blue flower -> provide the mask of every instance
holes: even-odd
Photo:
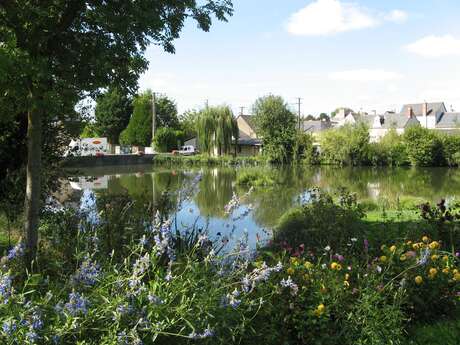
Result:
[[[20,243],[19,243],[11,249],[10,250],[7,255],[8,260],[12,260],[21,256],[24,252],[24,246],[22,242]]]
[[[74,283],[80,283],[84,285],[91,286],[95,285],[100,274],[100,265],[94,262],[88,257],[82,263],[80,267],[74,275],[73,280]]]
[[[37,333],[31,330],[32,331],[27,332],[26,335],[27,340],[31,343],[35,343],[38,339],[39,337]]]
[[[69,294],[69,302],[65,304],[65,308],[70,315],[75,316],[82,314],[86,315],[88,311],[88,307],[89,303],[88,299],[76,292],[73,292]]]
[[[0,276],[0,303],[3,301],[4,304],[7,304],[12,293],[12,280],[9,274],[5,273],[4,275],[3,272]]]
[[[2,326],[2,329],[4,333],[6,333],[9,337],[17,328],[16,322],[13,320],[8,320],[10,321],[5,321]]]

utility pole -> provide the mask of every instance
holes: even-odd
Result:
[[[205,101],[205,107],[207,110],[209,106],[209,102],[207,98]]]
[[[240,107],[240,115],[244,115],[244,111],[245,107]]]
[[[152,92],[152,144],[155,136],[156,124],[156,93],[154,92]]]
[[[300,98],[297,98],[298,102],[297,101],[298,109],[298,128],[300,131],[301,127],[301,104],[302,98],[298,97]]]

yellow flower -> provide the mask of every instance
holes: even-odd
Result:
[[[336,270],[337,269],[339,264],[335,262],[332,262],[330,266],[332,270]]]
[[[381,245],[380,249],[383,251],[386,249],[386,245]]]
[[[416,276],[415,278],[415,282],[417,285],[421,285],[423,282],[423,278],[420,276]]]
[[[429,241],[429,237],[428,236],[424,236],[423,235],[422,240],[424,243],[428,243]]]
[[[304,274],[303,278],[305,279],[303,280],[309,280],[310,277],[309,274]]]
[[[316,316],[320,316],[321,315],[325,312],[325,308],[324,303],[323,305],[322,303],[318,305],[314,312]]]
[[[337,268],[336,266],[337,271],[343,270],[342,269],[342,268],[341,264],[337,264]]]
[[[347,272],[345,275],[345,280],[349,280],[350,276]]]
[[[459,274],[458,272],[454,274],[453,280],[457,282],[460,282],[460,272]]]
[[[345,287],[349,287],[350,285],[350,283],[346,280],[343,282]]]
[[[390,248],[390,250],[393,254],[396,250],[398,248],[394,245],[393,244]]]
[[[400,261],[405,261],[407,258],[408,257],[404,254],[403,253],[400,257]]]
[[[453,272],[454,275],[458,273],[459,273],[458,269],[454,269]]]
[[[414,243],[412,246],[412,247],[414,250],[418,250],[420,248],[420,244],[418,243]]]
[[[412,245],[412,241],[407,241],[406,244],[408,245]]]
[[[442,259],[443,259],[444,262],[447,262],[449,259],[450,258],[446,255],[444,255]]]
[[[289,275],[293,275],[295,272],[293,268],[289,267],[287,270],[287,272]]]
[[[429,271],[429,277],[432,279],[436,276],[438,272],[436,268],[430,268]]]
[[[434,241],[429,244],[429,248],[432,250],[438,249],[440,247],[439,242],[435,241]]]
[[[444,274],[448,274],[450,271],[451,270],[447,267],[442,270],[442,271]]]
[[[431,256],[431,258],[434,262],[435,261],[439,259],[439,256],[435,254]]]
[[[304,266],[306,269],[309,269],[313,267],[313,264],[311,262],[307,261],[305,261]]]
[[[385,256],[381,256],[380,259],[381,262],[386,262],[387,261],[387,257]]]
[[[296,266],[299,264],[299,259],[296,257],[291,257],[290,260],[291,264],[292,264]]]

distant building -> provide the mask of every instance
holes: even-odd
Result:
[[[355,124],[364,122],[369,128],[369,132],[371,141],[378,141],[391,129],[395,129],[398,134],[403,134],[406,128],[417,125],[430,129],[439,131],[445,133],[460,133],[460,113],[448,112],[443,102],[430,103],[405,104],[399,113],[391,112],[386,112],[382,115],[363,115],[352,113],[344,114],[344,117],[339,117],[334,125],[339,127],[348,124]]]
[[[237,155],[244,156],[252,156],[260,154],[262,149],[262,140],[258,138],[255,127],[254,121],[254,117],[251,115],[240,115],[237,117],[237,121],[239,132],[239,137],[237,145],[236,150]]]

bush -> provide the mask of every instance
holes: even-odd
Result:
[[[350,165],[353,166],[365,165],[369,164],[369,132],[367,127],[363,124],[356,125],[346,125],[342,127],[325,131],[321,137],[321,161],[326,164]]]
[[[444,160],[449,167],[458,166],[460,163],[460,135],[449,135],[444,134],[441,137],[442,146],[443,152],[442,152]]]
[[[442,143],[438,135],[434,132],[428,129],[418,126],[414,126],[407,129],[406,130],[403,136],[409,160],[413,166],[437,166],[442,165],[443,161],[442,152]]]
[[[318,163],[318,152],[316,148],[313,144],[314,140],[313,136],[307,133],[301,133],[297,132],[296,137],[294,148],[294,155],[293,159],[295,163],[301,163],[309,165],[316,164]]]
[[[239,173],[237,177],[236,184],[253,187],[264,187],[273,186],[277,183],[273,177],[267,172],[263,172],[259,170],[246,170]]]
[[[155,137],[153,142],[155,150],[159,152],[170,152],[173,150],[178,148],[178,138],[177,134],[175,130],[171,128],[167,128],[163,127],[158,129],[155,134]]]
[[[340,200],[338,204],[335,203],[330,195],[321,193],[318,194],[314,191],[310,202],[300,207],[292,209],[287,212],[281,217],[277,226],[274,232],[274,239],[275,243],[282,243],[286,242],[289,246],[294,247],[302,244],[309,248],[322,248],[329,245],[338,249],[346,245],[351,237],[361,237],[360,232],[363,225],[361,220],[364,215],[361,208],[356,202],[353,195],[345,193],[340,196]]]

